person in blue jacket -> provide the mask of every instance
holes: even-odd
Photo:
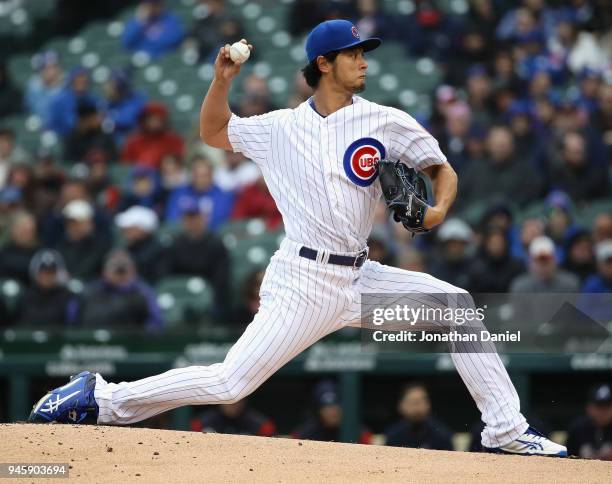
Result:
[[[123,45],[129,50],[135,52],[145,52],[152,58],[156,58],[178,46],[184,37],[184,29],[178,17],[164,8],[163,0],[143,0],[137,8],[135,15],[126,25],[122,39]]]
[[[182,213],[182,209],[185,203],[191,203],[195,200],[202,214],[208,221],[208,228],[213,231],[223,224],[229,217],[232,211],[234,203],[234,194],[221,189],[213,183],[212,178],[213,169],[209,161],[204,158],[195,158],[191,164],[191,175],[189,183],[173,190],[170,194],[166,209],[166,222],[174,223],[179,221]]]
[[[90,90],[90,79],[89,72],[85,68],[78,66],[71,70],[65,86],[51,101],[49,111],[48,128],[63,137],[71,133],[76,126],[77,118],[77,108],[80,103],[95,106],[100,108],[102,103]]]
[[[612,318],[612,305],[609,293],[612,293],[612,240],[608,239],[600,242],[596,245],[595,249],[597,265],[597,272],[586,279],[581,289],[582,295],[578,302],[578,308],[583,312],[596,321],[603,324],[607,324]]]
[[[117,144],[121,145],[129,133],[136,128],[139,122],[139,118],[146,103],[147,99],[144,94],[133,90],[128,73],[123,70],[116,69],[112,72],[109,80],[104,87],[107,119],[111,121],[114,129],[113,131]]]

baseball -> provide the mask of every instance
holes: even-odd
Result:
[[[235,63],[242,63],[246,61],[250,56],[250,50],[247,44],[240,42],[234,42],[230,47],[230,56],[231,60]]]

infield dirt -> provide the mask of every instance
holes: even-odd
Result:
[[[19,482],[148,483],[192,482],[203,483],[265,482],[274,483],[336,483],[381,482],[508,483],[612,483],[612,462],[534,457],[522,457],[398,448],[296,440],[101,426],[0,424],[0,463],[67,463],[71,466],[69,479],[28,479]]]

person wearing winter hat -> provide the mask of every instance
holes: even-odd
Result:
[[[68,275],[63,258],[56,250],[42,249],[35,254],[30,264],[31,287],[27,289],[18,304],[17,315],[17,325],[25,327],[49,328],[54,326],[63,327],[77,324],[79,303],[78,296],[67,287]]]

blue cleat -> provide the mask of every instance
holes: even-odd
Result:
[[[96,380],[95,374],[85,371],[71,377],[70,382],[49,392],[35,404],[28,419],[29,423],[72,423],[76,424],[83,423],[96,423],[99,409],[94,397],[94,392]]]
[[[487,448],[487,452],[520,455],[532,455],[558,457],[567,457],[567,450],[564,446],[554,443],[531,426],[519,438],[504,446],[496,448]]]

